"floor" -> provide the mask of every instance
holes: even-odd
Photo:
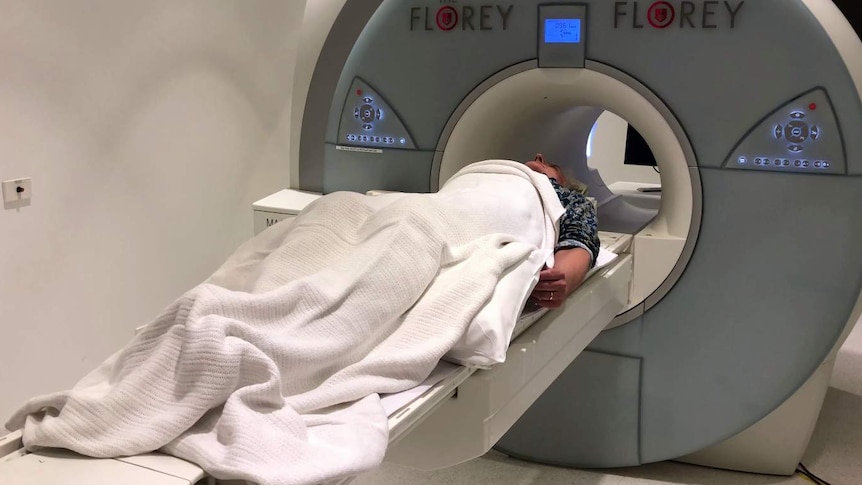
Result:
[[[493,451],[481,458],[449,469],[432,472],[419,472],[387,463],[379,470],[354,481],[352,485],[480,485],[484,484],[505,485],[643,485],[678,484],[711,485],[737,484],[766,485],[811,484],[803,477],[776,477],[730,472],[671,462],[660,463],[634,468],[607,470],[599,472],[549,467],[516,460]],[[862,323],[859,323],[840,351],[835,370],[816,429],[803,462],[812,472],[833,485],[849,485],[862,484]]]

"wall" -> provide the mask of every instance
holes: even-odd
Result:
[[[607,186],[620,181],[654,184],[660,184],[660,175],[651,167],[624,165],[625,146],[624,142],[628,125],[625,120],[610,112],[606,112],[599,117],[593,137],[591,155],[588,159],[588,165],[598,170]]]
[[[33,197],[31,206],[0,213],[0,425],[29,396],[67,388],[131,338],[134,328],[147,322],[184,291],[208,276],[252,231],[251,202],[288,185],[288,125],[296,40],[305,2],[297,0],[0,0],[0,179],[33,177]]]

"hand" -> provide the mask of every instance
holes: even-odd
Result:
[[[568,295],[567,281],[564,273],[560,270],[551,268],[543,270],[540,274],[538,283],[531,294],[530,301],[542,307],[551,308],[560,308]]]

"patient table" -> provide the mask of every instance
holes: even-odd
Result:
[[[455,465],[480,456],[487,452],[568,365],[613,319],[628,301],[632,270],[632,257],[628,253],[632,236],[624,234],[600,233],[604,257],[612,261],[602,261],[560,309],[535,311],[520,318],[505,362],[486,370],[441,362],[426,382],[415,389],[383,397],[383,404],[389,413],[390,439],[387,461],[422,469],[432,469]],[[0,485],[24,484],[43,485],[59,483],[66,485],[182,485],[219,483],[192,463],[159,453],[124,458],[106,459],[89,458],[64,450],[46,450],[29,453],[22,448],[20,431],[0,438]]]

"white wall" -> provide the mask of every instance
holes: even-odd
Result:
[[[591,155],[588,159],[588,165],[598,170],[607,186],[619,181],[653,184],[660,185],[660,175],[651,167],[628,165],[623,164],[625,153],[625,141],[628,122],[611,112],[606,112],[599,117],[596,130],[593,136]]]
[[[184,291],[208,276],[252,231],[251,202],[288,185],[288,123],[297,31],[305,4],[300,0],[0,0],[0,179],[33,177],[32,206],[0,212],[0,425],[29,396],[67,388],[131,338],[134,328],[147,322]]]

